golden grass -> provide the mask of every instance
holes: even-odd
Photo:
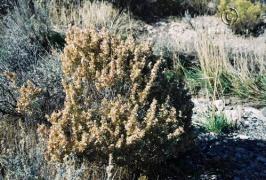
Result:
[[[253,51],[243,51],[239,52],[235,51],[232,56],[228,50],[226,46],[226,40],[222,43],[216,43],[212,41],[209,37],[201,34],[199,41],[196,42],[196,51],[199,59],[199,63],[202,71],[203,71],[204,77],[210,81],[213,87],[213,96],[221,96],[224,94],[219,94],[218,90],[218,86],[222,87],[223,83],[220,75],[225,75],[230,82],[231,87],[233,92],[241,96],[242,94],[245,98],[249,98],[254,100],[265,97],[264,93],[264,89],[266,86],[265,82],[261,82],[264,84],[257,84],[260,82],[256,82],[258,77],[265,77],[266,73],[265,69],[266,65],[265,56],[266,58],[266,53],[260,53]],[[252,44],[255,43],[251,38],[248,43]],[[226,38],[221,36],[221,41]],[[265,50],[266,49],[266,45],[264,45]],[[245,91],[247,91],[245,95]]]
[[[252,37],[247,38],[234,35],[228,27],[222,23],[220,19],[216,17],[203,16],[191,20],[191,24],[195,27],[193,29],[182,22],[174,22],[170,25],[169,32],[157,35],[160,37],[157,41],[157,50],[164,46],[172,53],[183,53],[196,56],[196,62],[199,67],[188,67],[191,68],[198,68],[201,74],[199,79],[195,79],[194,83],[198,81],[204,81],[205,86],[210,86],[212,90],[210,92],[209,96],[217,97],[224,96],[224,87],[230,90],[231,94],[239,96],[245,99],[251,99],[255,101],[260,101],[265,102],[266,92],[265,94],[266,84],[266,60],[266,48],[265,37],[261,36],[256,38]]]
[[[132,29],[137,29],[138,24],[137,21],[133,20],[130,15],[126,12],[120,12],[116,9],[109,3],[105,1],[85,1],[69,2],[62,0],[61,1],[55,0],[50,0],[42,4],[48,11],[49,17],[51,21],[52,25],[56,30],[65,32],[70,26],[77,26],[83,28],[87,28],[93,26],[98,28],[102,28],[102,27],[106,28],[111,31],[122,34],[127,33],[132,33]]]

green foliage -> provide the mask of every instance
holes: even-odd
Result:
[[[266,104],[266,76],[264,75],[253,75],[253,77],[248,79],[243,79],[239,77],[236,77],[232,78],[233,86],[232,90],[234,94],[241,98],[246,100],[248,99],[253,101],[260,102],[260,104]]]
[[[231,26],[233,30],[237,33],[243,34],[252,33],[257,33],[255,32],[259,30],[258,29],[259,26],[262,22],[261,14],[265,13],[265,8],[266,7],[261,4],[257,3],[253,3],[252,1],[248,0],[221,0],[219,6],[219,10],[221,14],[225,12],[229,8],[234,8],[237,10],[238,16],[236,22],[232,22]]]
[[[204,124],[205,129],[210,132],[218,133],[219,134],[223,133],[227,133],[236,128],[234,124],[228,120],[226,116],[223,114],[214,113],[210,113],[210,114],[207,118],[205,123]]]
[[[216,88],[213,79],[210,77],[206,77],[201,69],[196,67],[197,68],[183,68],[183,71],[185,75],[186,83],[191,92],[196,95],[197,94],[202,90],[206,90],[209,94],[213,94],[214,93],[214,89],[216,89],[218,95],[227,95],[232,94],[233,91],[232,86],[231,76],[227,73],[224,72],[219,74],[219,75],[216,80],[217,80],[218,83]]]
[[[217,78],[218,83],[216,89],[218,95],[223,96],[228,96],[232,95],[244,100],[248,99],[256,102],[260,102],[260,104],[266,104],[266,76],[262,74],[251,74],[250,77],[243,78],[240,74],[234,74],[231,72],[222,72]],[[184,74],[186,84],[192,94],[197,95],[202,94],[199,92],[203,92],[212,95],[215,88],[212,79],[205,76],[203,72],[200,68],[184,68],[183,66],[182,70]]]
[[[200,90],[204,87],[208,87],[208,82],[203,76],[203,74],[201,70],[197,68],[193,68],[195,69],[184,69],[184,72],[187,85],[190,90],[193,94],[198,94]]]

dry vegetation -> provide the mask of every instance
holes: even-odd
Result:
[[[156,37],[154,50],[158,54],[163,51],[166,52],[164,56],[175,59],[178,63],[177,71],[183,71],[188,86],[192,93],[195,95],[201,94],[215,99],[219,97],[231,95],[239,97],[244,100],[251,100],[265,104],[265,90],[266,86],[265,81],[265,59],[266,55],[265,51],[266,47],[265,40],[265,34],[258,38],[250,37],[237,36],[225,25],[216,17],[205,16],[192,19],[190,23],[192,24],[193,28],[182,22],[173,22],[166,33],[162,32],[161,36]],[[184,29],[185,29],[190,29],[183,35]],[[185,59],[190,59],[191,63]]]
[[[129,15],[127,11],[122,13],[117,9],[113,8],[112,4],[104,1],[97,1],[93,2],[87,1],[77,1],[75,4],[74,2],[62,1],[51,0],[49,1],[42,1],[41,6],[48,10],[49,20],[51,21],[52,27],[56,29],[57,31],[61,31],[66,32],[69,26],[76,26],[84,28],[92,27],[101,28],[103,27],[114,33],[122,35],[130,34],[134,33],[134,30],[138,30],[140,25],[138,21],[133,19]]]
[[[169,177],[167,170],[180,155],[192,147],[191,117],[193,105],[187,87],[194,96],[202,95],[212,99],[225,96],[236,96],[243,99],[266,104],[266,63],[266,44],[260,28],[265,26],[260,18],[266,7],[246,0],[235,1],[235,5],[241,14],[237,23],[228,27],[218,17],[223,9],[232,4],[230,0],[212,1],[178,1],[174,0],[142,1],[104,1],[26,0],[0,1],[0,137],[0,178],[9,179],[149,179]],[[146,36],[148,29],[147,23],[168,15],[182,16],[186,13],[186,25],[178,19],[173,21],[167,32],[158,33],[151,44]],[[208,127],[216,131],[226,128],[224,117],[214,117],[222,120],[222,124],[210,123]],[[188,11],[194,16],[206,13],[217,16],[188,17]],[[176,7],[181,10],[176,14]],[[149,13],[142,9],[150,9]],[[213,30],[212,23],[216,23]],[[186,57],[193,57],[191,61]],[[174,173],[178,172],[177,166]]]
[[[52,114],[50,120],[52,124],[50,131],[48,146],[48,152],[53,160],[59,160],[72,152],[84,155],[92,161],[107,162],[109,156],[113,156],[113,163],[135,167],[141,170],[163,164],[168,158],[174,158],[188,146],[190,142],[187,136],[189,134],[192,104],[186,92],[173,71],[173,67],[163,60],[153,56],[151,48],[148,44],[137,44],[130,36],[125,42],[121,39],[112,36],[104,31],[98,32],[92,29],[84,30],[73,28],[67,35],[67,43],[62,58],[63,73],[64,79],[63,83],[66,94],[64,110]]]

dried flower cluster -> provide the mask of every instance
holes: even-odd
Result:
[[[16,73],[10,72],[4,72],[2,75],[8,79],[6,80],[12,81],[10,82],[15,83],[17,78],[17,77]]]
[[[188,137],[191,122],[192,104],[186,90],[176,76],[169,63],[152,55],[151,45],[143,43],[138,43],[132,38],[122,39],[118,37],[114,37],[104,30],[98,31],[92,28],[85,30],[73,27],[67,34],[67,45],[62,56],[63,83],[66,96],[64,108],[58,112],[54,112],[50,117],[51,126],[48,143],[48,152],[52,160],[61,160],[67,155],[74,153],[96,162],[106,163],[111,153],[113,157],[113,162],[119,165],[137,165],[143,167],[149,164],[157,164],[163,162],[168,158],[175,157],[189,144]]]
[[[42,91],[41,88],[35,87],[33,83],[31,81],[27,81],[26,85],[23,85],[19,90],[19,94],[20,96],[17,103],[17,110],[18,112],[23,114],[28,113],[26,114],[32,115],[34,112],[36,107],[34,106],[34,102],[35,102],[37,97],[39,96]]]

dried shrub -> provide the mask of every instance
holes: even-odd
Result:
[[[41,120],[45,119],[45,114],[48,114],[62,104],[62,99],[64,99],[64,94],[62,90],[61,77],[61,67],[57,50],[54,51],[52,44],[57,44],[55,38],[58,34],[52,31],[47,14],[46,10],[40,7],[35,1],[29,0],[24,0],[20,1],[12,1],[12,7],[8,13],[0,23],[3,30],[0,33],[0,63],[0,114],[9,114],[19,116],[28,114],[35,120]],[[34,101],[29,100],[31,111],[37,111],[35,112],[18,112],[19,99],[24,95],[20,93],[20,88],[27,85],[27,81],[32,82],[36,88],[41,88],[42,90],[38,97],[36,97]],[[11,80],[8,74],[17,76]]]
[[[190,144],[189,135],[193,105],[187,92],[172,69],[172,64],[152,55],[150,44],[137,43],[132,37],[122,41],[119,37],[114,37],[104,30],[98,31],[92,28],[85,30],[77,28],[72,28],[67,35],[67,44],[62,57],[63,83],[66,96],[64,108],[58,112],[54,112],[49,119],[52,124],[48,144],[48,152],[52,160],[61,160],[67,155],[74,153],[96,163],[107,163],[109,154],[113,156],[113,162],[119,165],[127,165],[135,168],[146,169],[164,162],[168,159],[177,157]]]
[[[44,57],[41,61],[39,58],[37,64],[33,63],[29,69],[25,72],[21,71],[16,71],[19,73],[9,72],[9,68],[4,68],[0,70],[5,72],[0,74],[0,113],[3,115],[7,114],[9,115],[23,117],[27,120],[34,121],[35,123],[40,122],[47,122],[45,115],[51,114],[54,110],[59,109],[63,105],[64,95],[63,89],[61,81],[61,71],[59,58],[55,54]]]
[[[81,163],[77,157],[73,156],[69,156],[64,159],[62,163],[51,163],[45,159],[47,132],[47,126],[42,125],[37,128],[36,124],[30,124],[13,117],[5,116],[1,117],[0,124],[0,177],[2,179],[50,179],[63,179],[67,180],[74,179],[106,179],[105,167],[98,167],[93,164],[85,162]],[[121,175],[127,179],[134,179],[134,177],[130,176],[126,170],[121,168],[115,168],[116,174],[115,179],[120,179]],[[43,137],[38,136],[37,131],[42,131]]]

